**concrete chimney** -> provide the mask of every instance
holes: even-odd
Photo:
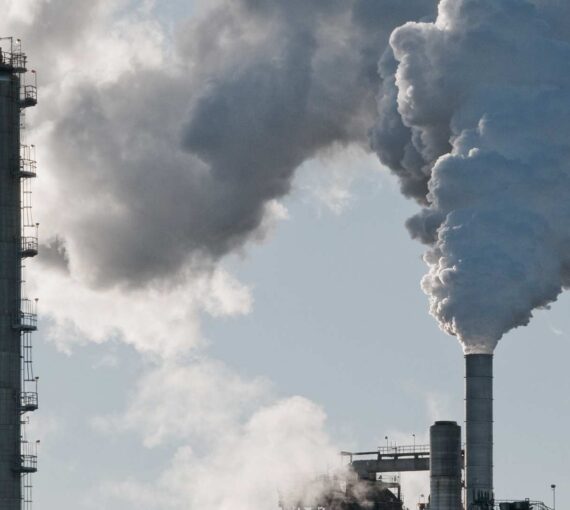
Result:
[[[480,510],[491,508],[490,503],[494,499],[493,492],[493,354],[471,354],[465,356],[466,364],[465,394],[466,466],[466,510]]]

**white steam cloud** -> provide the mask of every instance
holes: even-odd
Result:
[[[570,282],[570,237],[569,222],[570,145],[565,134],[570,121],[570,79],[565,64],[570,56],[568,36],[559,29],[561,20],[568,19],[568,8],[555,1],[483,0],[442,0],[435,23],[408,23],[393,32],[390,42],[394,58],[384,58],[381,67],[387,92],[379,101],[380,120],[373,133],[374,144],[381,159],[403,177],[403,189],[426,207],[407,223],[412,236],[431,246],[425,257],[430,270],[421,283],[430,300],[430,310],[445,331],[460,338],[466,353],[492,353],[499,339],[511,329],[528,323],[534,309],[548,306]]]
[[[120,286],[131,288],[159,281],[172,282],[189,266],[209,265],[253,240],[263,239],[270,205],[289,192],[296,169],[323,150],[354,144],[367,147],[367,132],[375,118],[375,97],[378,87],[377,60],[393,28],[409,19],[419,19],[434,12],[434,0],[407,2],[358,0],[348,1],[215,1],[189,21],[181,22],[174,40],[167,36],[153,17],[153,2],[135,2],[136,9],[125,0],[98,0],[87,7],[64,0],[38,1],[12,19],[11,27],[25,42],[40,77],[42,106],[33,121],[42,136],[37,140],[44,171],[47,166],[55,187],[42,203],[42,221],[48,225],[47,236],[58,236],[67,251],[70,271],[91,287]]]
[[[326,416],[321,408],[301,397],[277,399],[273,396],[266,380],[245,381],[220,363],[201,361],[190,367],[164,366],[150,372],[140,381],[138,395],[123,415],[99,418],[96,423],[98,428],[109,433],[117,429],[142,434],[146,447],[156,447],[174,441],[178,446],[170,464],[158,479],[146,484],[135,477],[124,480],[107,481],[92,494],[94,508],[108,507],[117,501],[122,506],[148,510],[210,509],[225,510],[277,509],[280,493],[296,497],[307,482],[330,469],[339,467],[338,450],[333,445],[325,429]]]

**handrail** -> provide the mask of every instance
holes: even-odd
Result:
[[[37,87],[34,85],[24,85],[22,88],[20,100],[25,103],[29,102],[34,104],[37,103]]]
[[[39,400],[37,392],[26,391],[21,393],[20,403],[22,411],[25,412],[31,410],[36,410],[38,407]]]
[[[394,446],[378,447],[378,453],[382,455],[399,455],[404,454],[408,455],[415,454],[430,454],[430,445],[403,445],[401,446]]]
[[[20,170],[20,175],[23,177],[35,177],[37,172],[37,164],[35,152],[35,145],[30,145],[20,144],[20,156],[19,160]]]
[[[39,246],[39,241],[37,235],[35,236],[22,236],[21,241],[21,249],[22,253],[26,254],[32,252],[37,254]]]
[[[405,445],[399,446],[393,445],[395,446],[379,447],[374,451],[365,451],[357,452],[341,451],[340,453],[341,457],[348,457],[351,465],[354,457],[375,456],[378,458],[387,457],[399,458],[397,457],[410,457],[412,456],[425,458],[425,457],[430,455],[430,445]]]
[[[26,440],[22,440],[20,446],[20,454],[18,460],[18,464],[16,467],[19,472],[30,473],[37,471],[37,449],[38,441],[34,442],[30,442]]]
[[[26,55],[21,52],[11,52],[0,50],[0,65],[5,65],[9,66],[14,69],[20,71],[24,71],[26,64]]]
[[[27,454],[21,454],[20,457],[20,468],[24,471],[33,471],[37,470],[37,455]]]
[[[25,71],[27,58],[21,47],[21,43],[20,39],[12,37],[0,37],[0,64],[11,67],[13,71],[20,73]],[[5,46],[9,44],[9,50],[5,51],[2,46]]]
[[[14,325],[15,328],[23,330],[33,330],[37,329],[37,300],[32,301],[32,300],[25,298],[21,300],[20,305],[20,309],[14,319],[15,320]]]
[[[510,504],[518,503],[521,504],[528,504],[529,510],[554,510],[541,501],[532,501],[527,499],[525,500],[494,500],[494,506],[496,510],[500,510],[500,505],[505,503]]]

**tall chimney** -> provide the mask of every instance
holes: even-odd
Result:
[[[466,464],[466,510],[476,510],[490,508],[490,504],[493,499],[493,360],[493,354],[471,354],[465,356],[466,364],[465,396]]]

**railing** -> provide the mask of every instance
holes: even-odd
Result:
[[[22,257],[32,257],[38,254],[39,247],[39,243],[37,235],[35,236],[26,236],[21,238],[21,251]]]
[[[494,500],[494,506],[495,510],[553,510],[541,501],[532,501],[528,499],[523,500]]]
[[[390,475],[382,473],[383,474],[378,475],[376,481],[381,482],[385,484],[400,484],[401,480],[400,476],[398,475]]]
[[[25,72],[26,62],[26,55],[21,51],[21,40],[13,37],[2,37],[0,40],[0,65],[10,67],[12,72],[16,72],[18,73]],[[8,45],[9,51],[4,50]]]
[[[22,299],[19,311],[14,318],[13,328],[23,331],[32,331],[37,329],[37,300]]]
[[[25,178],[32,178],[37,176],[37,163],[35,159],[30,159],[25,157],[21,157],[19,163],[19,167],[20,177]]]
[[[36,145],[24,145],[23,143],[20,147],[20,177],[35,177],[37,172],[36,151]]]
[[[37,87],[34,85],[26,85],[22,87],[20,102],[23,107],[35,106],[37,103]]]
[[[37,410],[39,405],[38,396],[38,392],[31,392],[21,392],[21,408],[22,412],[25,412]]]
[[[26,55],[21,52],[12,52],[4,51],[0,49],[0,65],[8,66],[17,72],[24,72],[26,67]]]
[[[367,451],[355,452],[341,451],[340,453],[341,457],[347,457],[352,465],[354,457],[368,457],[375,456],[379,461],[384,457],[396,459],[400,457],[406,457],[425,458],[430,456],[430,445],[406,445],[398,446],[394,445],[392,446],[378,447],[378,449],[374,451]]]
[[[385,446],[377,448],[380,455],[412,455],[416,454],[421,455],[429,455],[430,451],[430,445],[405,445],[399,446],[393,445],[395,446]]]
[[[37,471],[37,448],[38,442],[30,442],[26,440],[22,440],[21,443],[20,455],[16,467],[16,471],[23,473],[33,473]]]
[[[37,455],[25,454],[20,456],[20,463],[18,467],[18,471],[22,473],[32,473],[37,471]]]

